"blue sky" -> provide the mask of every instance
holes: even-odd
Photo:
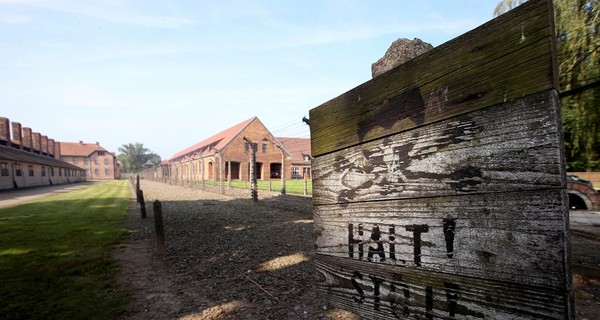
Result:
[[[288,1],[282,0],[260,1],[168,1],[0,0],[0,115],[59,141],[98,142],[110,151],[116,151],[123,143],[138,142],[164,158],[250,117],[257,116],[277,136],[308,137],[308,128],[300,121],[313,108],[369,80],[371,64],[382,56],[396,38],[420,38],[437,46],[490,20],[497,1],[481,0],[449,1],[352,1]]]

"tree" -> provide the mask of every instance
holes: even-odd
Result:
[[[600,12],[600,0],[554,0],[557,47],[557,59],[559,66],[559,89],[563,119],[563,127],[565,134],[565,147],[567,154],[567,169],[575,171],[600,169],[600,105],[600,34],[599,16]],[[499,15],[523,3],[528,0],[503,0],[496,7],[494,15]]]
[[[144,168],[144,164],[148,161],[152,162],[155,166],[160,164],[161,160],[160,156],[152,152],[148,149],[144,147],[142,143],[137,142],[122,145],[118,150],[119,152],[117,158],[121,164],[121,168],[123,172],[127,172],[132,173],[142,171]]]

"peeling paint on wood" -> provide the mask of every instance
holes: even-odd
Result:
[[[367,319],[573,319],[573,300],[569,266],[568,213],[561,126],[556,84],[552,4],[550,0],[530,0],[523,6],[406,63],[312,110],[311,129],[313,152],[313,199],[315,220],[317,281],[321,297],[333,305],[356,313]]]
[[[313,187],[320,190],[312,196],[314,204],[344,203],[350,202],[455,195],[472,193],[559,188],[565,188],[560,155],[562,147],[559,137],[560,128],[557,122],[558,101],[555,92],[547,91],[474,112],[321,156],[313,164]]]

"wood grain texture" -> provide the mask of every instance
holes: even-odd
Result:
[[[556,70],[554,62],[552,9],[550,1],[530,1],[522,7],[499,17],[480,27],[438,47],[369,81],[310,111],[312,151],[313,156],[317,156],[461,114],[556,87]]]
[[[408,267],[437,272],[491,280],[508,281],[558,288],[564,285],[565,264],[564,259],[566,254],[564,246],[568,232],[564,220],[568,214],[565,200],[567,196],[564,190],[537,191],[399,200],[393,201],[363,202],[340,205],[324,205],[314,207],[316,231],[316,252],[320,254],[370,262],[376,265],[386,265]],[[420,235],[415,235],[416,226],[420,227]]]
[[[319,291],[326,302],[357,313],[366,319],[573,319],[573,299],[569,263],[568,216],[561,120],[557,93],[552,0],[530,0],[525,5],[353,89],[311,111],[311,136],[313,152],[313,196],[316,238],[316,262]]]
[[[366,319],[565,319],[565,292],[559,289],[516,282],[504,282],[439,273],[396,266],[379,265],[366,262],[317,254],[316,258],[318,291],[320,295],[326,299],[335,301],[338,307],[357,313]]]
[[[565,187],[562,159],[561,129],[557,120],[559,116],[557,94],[553,91],[547,91],[498,105],[349,148],[315,158],[313,164],[313,200],[314,205],[352,202],[457,195],[473,193],[506,192],[518,190],[557,189]]]

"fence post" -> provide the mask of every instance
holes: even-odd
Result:
[[[140,188],[139,175],[136,175],[136,187],[135,185],[136,191],[137,201],[139,204],[140,200],[139,195]]]
[[[138,193],[138,196],[140,200],[141,218],[144,219],[146,218],[146,210],[144,197],[143,192],[144,191],[140,189]]]
[[[249,138],[245,137],[242,138],[249,144],[250,156],[249,154],[250,160],[250,177],[251,181],[250,185],[251,189],[251,195],[254,202],[258,201],[257,183],[256,178],[256,150],[254,146],[254,143]]]
[[[160,255],[165,255],[165,244],[164,229],[162,215],[162,205],[159,200],[155,200],[153,204],[154,218],[155,225],[156,241],[156,253]]]
[[[307,177],[305,174],[304,181],[304,196],[308,195],[307,194]]]

